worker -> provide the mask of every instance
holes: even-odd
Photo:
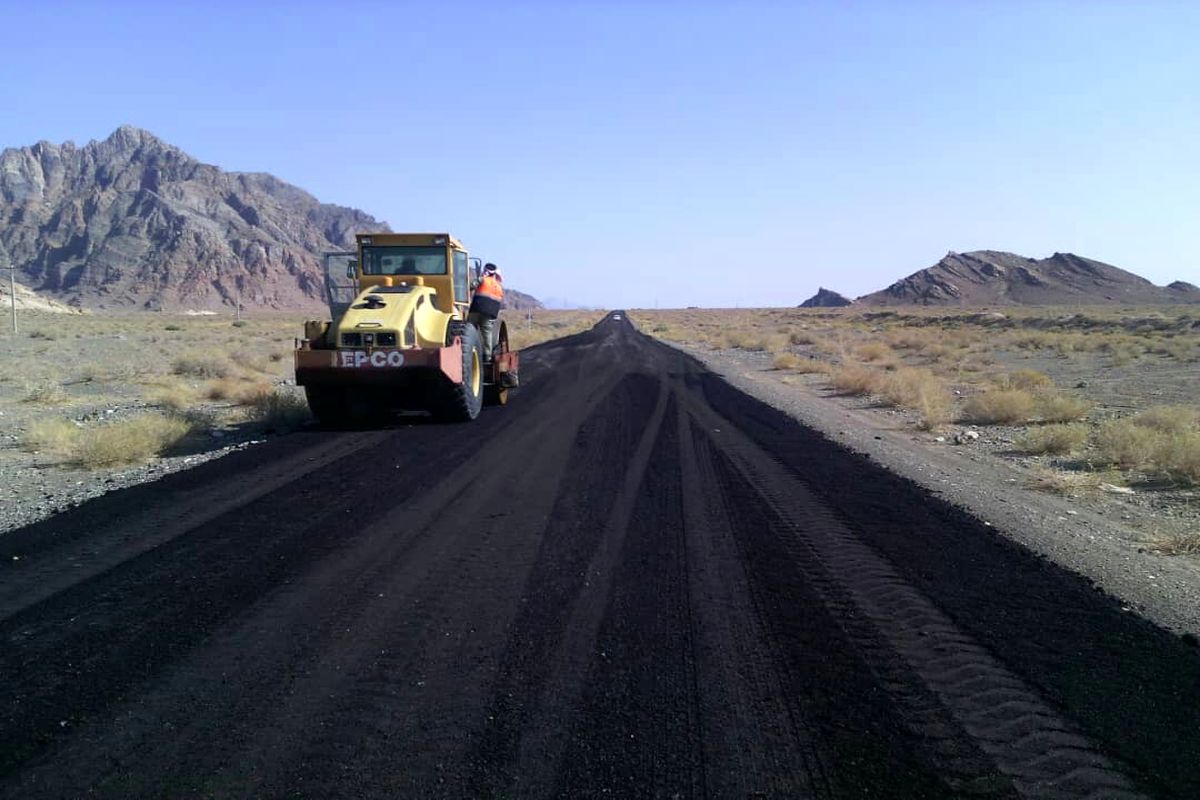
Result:
[[[469,311],[468,319],[480,330],[483,347],[483,357],[486,362],[491,362],[494,346],[493,341],[495,322],[502,308],[503,298],[502,274],[495,264],[487,263],[476,285]]]

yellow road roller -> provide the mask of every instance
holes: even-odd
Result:
[[[507,325],[500,319],[495,326],[491,361],[485,361],[479,324],[468,312],[480,264],[457,239],[446,233],[373,233],[356,235],[357,251],[325,255],[325,279],[331,319],[306,321],[295,351],[295,382],[304,388],[310,409],[321,424],[333,427],[379,420],[396,411],[425,411],[446,422],[475,420],[484,405],[506,405],[510,391],[518,385],[519,354],[509,349]]]

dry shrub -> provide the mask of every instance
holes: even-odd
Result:
[[[1055,424],[1032,428],[1016,441],[1018,449],[1030,454],[1066,455],[1081,449],[1087,441],[1089,433],[1088,426],[1081,424]]]
[[[1055,393],[1046,393],[1036,397],[1036,413],[1038,418],[1047,422],[1072,422],[1082,419],[1091,408],[1090,403],[1074,395]]]
[[[1200,554],[1200,532],[1184,532],[1186,533],[1164,534],[1156,535],[1145,543],[1146,549],[1164,555],[1195,555]]]
[[[1013,346],[1019,349],[1036,351],[1050,347],[1054,341],[1053,335],[1045,332],[1037,331],[1033,331],[1016,335],[1012,338],[1011,342]]]
[[[1169,436],[1158,455],[1159,465],[1162,470],[1173,477],[1191,484],[1200,484],[1200,432],[1192,432]]]
[[[860,359],[867,362],[874,362],[888,360],[894,355],[892,350],[887,344],[880,342],[870,342],[857,346],[854,351],[856,356]]]
[[[44,405],[55,405],[67,402],[68,396],[60,384],[47,382],[33,385],[28,387],[21,402]]]
[[[1005,388],[1029,391],[1034,391],[1052,388],[1054,384],[1050,376],[1041,371],[1029,369],[1020,369],[1008,375],[1001,381],[1001,385]]]
[[[236,351],[231,355],[231,361],[237,366],[247,370],[263,373],[269,373],[273,372],[271,362],[267,360],[267,354],[265,353],[243,348]]]
[[[802,374],[822,374],[827,373],[831,370],[831,366],[827,362],[814,358],[802,358],[796,366],[791,369],[796,372]]]
[[[840,367],[831,371],[829,375],[829,385],[839,393],[846,395],[866,395],[874,393],[880,384],[881,374],[877,371],[867,367],[853,365]]]
[[[1180,405],[1167,405],[1147,408],[1136,416],[1133,420],[1134,424],[1149,428],[1166,433],[1183,433],[1200,427],[1200,408]]]
[[[1138,469],[1193,484],[1200,484],[1200,412],[1188,406],[1161,406],[1145,410],[1135,417],[1112,421],[1100,427],[1096,439],[1096,448],[1099,459],[1105,463],[1111,463],[1127,469]]]
[[[202,352],[198,351],[181,355],[175,359],[172,365],[173,372],[178,375],[200,378],[225,378],[231,375],[233,371],[233,366],[224,353]]]
[[[788,352],[783,352],[774,356],[772,363],[772,368],[778,370],[789,370],[794,369],[800,365],[801,360],[796,354]]]
[[[80,437],[80,427],[70,420],[59,418],[37,420],[32,422],[21,438],[21,446],[25,451],[59,455],[67,455],[72,451]]]
[[[252,378],[242,377],[219,379],[208,382],[204,388],[204,396],[208,399],[217,401],[224,400],[231,401],[239,405],[253,405],[259,395],[270,390],[270,385]]]
[[[793,331],[789,336],[789,342],[793,345],[811,345],[817,343],[817,338],[808,332],[798,331]]]
[[[877,390],[884,400],[894,405],[917,410],[921,415],[919,426],[925,429],[932,429],[948,421],[953,403],[949,390],[943,382],[929,371],[924,369],[903,368],[883,377]]]
[[[230,399],[238,389],[238,382],[230,379],[216,379],[208,382],[203,389],[203,394],[206,399],[218,401]]]
[[[180,382],[176,382],[164,386],[152,395],[150,399],[156,405],[176,413],[183,412],[190,408],[195,399],[195,394],[191,388]]]
[[[759,335],[749,331],[734,330],[726,332],[724,339],[726,346],[730,348],[752,350],[761,350],[761,339]]]
[[[809,345],[817,352],[831,355],[840,351],[841,348],[838,342],[828,338],[819,336],[812,336]]]
[[[894,349],[905,349],[926,350],[931,344],[931,333],[923,329],[902,329],[889,331],[887,335],[888,342]]]
[[[157,455],[181,441],[190,431],[190,426],[186,421],[178,417],[150,413],[110,423],[83,431],[72,458],[81,467],[99,467],[140,462]]]
[[[266,430],[279,433],[285,433],[301,427],[311,418],[309,407],[304,396],[296,392],[275,388],[257,393],[250,404],[253,418],[263,424]]]
[[[1029,481],[1029,486],[1034,489],[1064,496],[1077,494],[1086,491],[1098,489],[1101,482],[1100,476],[1088,473],[1066,472],[1058,470],[1043,469],[1035,472]]]
[[[736,330],[728,333],[727,342],[730,347],[752,351],[758,351],[775,352],[786,348],[788,344],[788,337],[781,333],[762,333],[751,331],[740,331]]]
[[[1149,351],[1179,361],[1187,362],[1194,359],[1196,352],[1194,343],[1180,338],[1173,338],[1154,346]]]
[[[1161,432],[1154,429],[1136,424],[1135,420],[1128,418],[1106,422],[1098,429],[1095,440],[1095,446],[1098,460],[1127,469],[1137,469],[1152,465],[1157,454],[1162,451],[1167,436]]]
[[[1139,351],[1127,346],[1122,346],[1111,349],[1110,356],[1110,365],[1114,367],[1121,367],[1126,366],[1138,357]]]
[[[788,335],[782,333],[764,334],[760,339],[761,348],[767,352],[776,353],[785,350],[789,345],[790,340]]]
[[[964,404],[963,417],[965,421],[980,424],[1004,424],[1028,421],[1032,417],[1035,407],[1035,397],[1027,391],[1016,389],[994,389],[972,397]]]
[[[955,354],[955,349],[943,344],[932,344],[921,349],[920,353],[932,362],[939,362]]]

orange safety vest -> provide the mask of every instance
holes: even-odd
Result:
[[[501,282],[491,275],[485,275],[481,280],[476,290],[476,294],[493,299],[499,302],[503,301],[504,292]]]

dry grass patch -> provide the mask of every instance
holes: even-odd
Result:
[[[32,385],[28,387],[21,401],[26,403],[44,405],[56,405],[64,403],[68,400],[68,396],[60,384],[46,382]]]
[[[1035,408],[1035,397],[1027,391],[1016,389],[994,389],[972,397],[964,404],[963,413],[964,421],[980,424],[1010,424],[1028,421],[1033,415]]]
[[[27,451],[62,456],[70,454],[79,440],[81,432],[80,427],[71,420],[59,418],[52,418],[33,421],[21,438],[21,447]]]
[[[1181,433],[1200,428],[1200,408],[1196,407],[1177,405],[1149,407],[1133,418],[1133,424],[1148,428],[1165,433]]]
[[[1167,438],[1162,432],[1137,424],[1135,420],[1127,418],[1107,422],[1101,425],[1097,432],[1094,442],[1098,461],[1108,464],[1114,464],[1124,469],[1137,469],[1151,466],[1154,462],[1156,455],[1162,451]]]
[[[1058,423],[1078,421],[1086,416],[1091,407],[1090,403],[1074,395],[1058,393],[1045,393],[1036,397],[1036,414],[1038,418],[1046,422]]]
[[[880,373],[872,368],[852,365],[836,368],[829,373],[829,385],[840,394],[861,396],[874,393],[880,385]]]
[[[1164,555],[1200,555],[1200,532],[1188,532],[1167,535],[1159,534],[1144,543],[1148,550]]]
[[[1089,430],[1087,426],[1082,424],[1052,424],[1029,429],[1016,443],[1017,448],[1029,454],[1042,455],[1040,454],[1063,455],[1072,453],[1082,448],[1088,440]]]
[[[252,405],[261,394],[270,390],[271,386],[263,381],[252,378],[242,377],[211,380],[205,386],[203,392],[205,398],[216,401],[230,401],[238,405]]]
[[[870,342],[857,346],[854,350],[855,355],[860,359],[866,362],[877,362],[891,360],[894,354],[890,346],[881,342]]]
[[[1096,435],[1095,446],[1098,460],[1127,469],[1136,469],[1191,484],[1200,484],[1200,425],[1193,421],[1189,427],[1186,423],[1190,418],[1188,407],[1159,407],[1144,411],[1136,417],[1111,421],[1101,426]]]
[[[1193,485],[1200,484],[1200,432],[1193,431],[1183,434],[1171,435],[1158,454],[1159,467],[1173,477]]]
[[[1041,371],[1029,369],[1022,369],[1009,374],[1001,379],[1000,383],[1003,388],[1030,391],[1036,391],[1053,388],[1054,383],[1050,376]]]
[[[829,363],[815,358],[801,358],[798,364],[791,369],[798,374],[826,374],[830,372],[832,367]]]
[[[1091,473],[1069,472],[1058,470],[1044,469],[1035,472],[1028,482],[1029,487],[1041,491],[1064,496],[1071,496],[1085,492],[1098,490],[1102,481],[1100,476]]]
[[[216,379],[229,377],[233,371],[233,366],[225,354],[218,352],[201,352],[197,351],[180,355],[172,362],[172,371],[177,375],[199,378],[212,378]]]
[[[791,370],[797,368],[801,363],[802,359],[794,353],[786,352],[775,355],[772,361],[772,368],[776,370]]]
[[[181,413],[186,411],[195,403],[196,397],[194,390],[183,382],[175,381],[164,385],[156,392],[150,396],[150,401],[160,407],[176,413]]]
[[[190,424],[178,417],[149,413],[83,430],[72,456],[72,461],[80,466],[89,468],[138,463],[157,455],[180,442],[190,431]]]
[[[902,368],[883,377],[878,387],[878,392],[885,401],[897,406],[918,410],[921,415],[919,426],[925,429],[932,429],[950,420],[953,402],[948,388],[943,381],[928,370],[911,368]]]
[[[263,424],[267,431],[281,433],[285,433],[299,428],[311,419],[309,407],[304,396],[298,392],[276,388],[258,392],[249,403],[252,418]]]
[[[728,332],[726,341],[729,347],[751,351],[777,352],[787,347],[789,342],[789,336],[779,333],[770,333],[766,334],[752,331],[735,331]]]

